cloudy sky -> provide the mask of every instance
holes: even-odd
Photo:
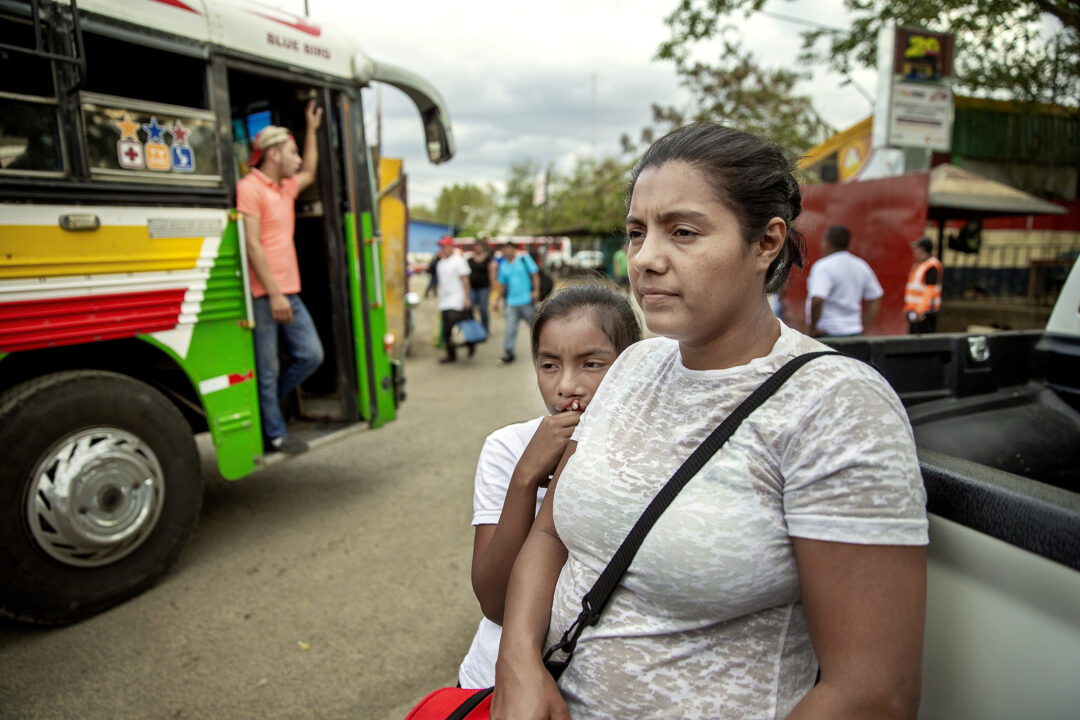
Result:
[[[651,119],[650,103],[673,104],[683,99],[671,64],[652,60],[657,47],[668,35],[662,19],[676,4],[675,0],[550,0],[525,4],[506,0],[398,0],[378,3],[349,0],[308,0],[310,16],[318,22],[351,30],[371,57],[404,66],[425,77],[441,91],[450,110],[458,151],[452,161],[436,167],[427,161],[419,118],[409,99],[389,86],[382,91],[384,155],[404,157],[411,202],[431,203],[443,185],[465,182],[503,186],[511,162],[527,159],[565,169],[577,154],[614,155],[623,132],[635,138]],[[768,66],[793,67],[800,43],[800,25],[778,15],[843,26],[846,22],[841,0],[772,0],[762,13],[740,22],[745,46]],[[871,113],[869,100],[837,76],[818,68],[802,90],[813,97],[821,117],[840,129]],[[871,94],[877,85],[875,71],[856,73],[854,80]],[[302,15],[304,0],[265,0],[270,4]],[[374,91],[365,97],[369,115],[374,115]]]

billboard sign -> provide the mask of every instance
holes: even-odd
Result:
[[[942,152],[950,151],[953,117],[953,62],[955,47],[953,35],[933,32],[920,28],[903,27],[899,28],[887,27],[880,32],[878,54],[879,86],[873,133],[874,147],[922,148]]]
[[[929,83],[952,86],[953,72],[954,38],[952,34],[936,33],[918,28],[903,27],[895,29],[895,40],[893,46],[893,77],[900,76],[906,82]]]
[[[889,131],[889,145],[896,147],[919,147],[947,153],[951,148],[951,136],[953,112],[952,90],[946,87],[907,82],[896,82],[893,87]]]

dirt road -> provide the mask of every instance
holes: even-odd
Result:
[[[222,481],[206,458],[206,490],[200,527],[178,563],[156,587],[121,606],[71,627],[44,630],[0,623],[0,717],[25,719],[332,718],[399,720],[429,690],[456,682],[456,671],[481,615],[470,588],[472,480],[480,444],[491,429],[543,413],[527,351],[527,333],[519,333],[518,363],[497,368],[502,342],[502,316],[493,317],[493,337],[469,360],[443,367],[431,342],[435,312],[434,298],[422,304],[418,332],[408,366],[408,397],[398,420],[379,430],[362,432],[236,482]]]

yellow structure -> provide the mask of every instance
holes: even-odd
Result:
[[[837,171],[837,181],[844,182],[852,180],[869,158],[871,151],[871,140],[873,124],[873,117],[869,116],[847,129],[838,133],[809,151],[799,159],[799,170],[810,169],[835,156]]]
[[[398,344],[395,354],[403,350],[406,336],[406,312],[404,296],[407,291],[407,264],[406,260],[408,216],[405,192],[406,182],[402,159],[381,157],[379,161],[379,187],[378,191],[379,231],[382,237],[382,272],[384,277],[387,330],[393,334]]]

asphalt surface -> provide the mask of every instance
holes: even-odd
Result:
[[[528,356],[526,331],[518,334],[518,362],[498,368],[503,336],[503,317],[493,316],[493,337],[473,357],[445,367],[432,343],[436,312],[434,298],[424,300],[407,366],[407,399],[396,421],[379,430],[366,430],[234,482],[222,480],[204,453],[205,496],[200,525],[178,562],[154,588],[118,607],[70,627],[45,629],[0,623],[0,718],[38,719],[325,718],[400,720],[429,690],[456,683],[456,672],[481,615],[470,586],[472,480],[483,437],[500,426],[540,415],[544,411]]]

